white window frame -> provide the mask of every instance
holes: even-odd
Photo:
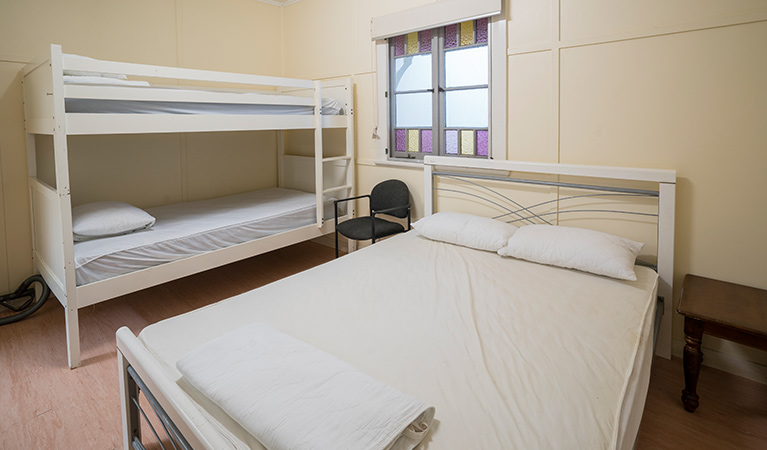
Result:
[[[489,144],[488,159],[506,159],[507,131],[507,59],[506,51],[507,43],[505,13],[503,13],[488,18],[490,69],[489,100],[490,119],[489,126]],[[389,110],[390,102],[387,95],[389,88],[389,45],[387,39],[376,40],[376,67],[377,85],[376,89],[377,109],[377,133],[378,139],[376,164],[422,164],[422,160],[418,159],[396,158],[391,156],[390,148]]]

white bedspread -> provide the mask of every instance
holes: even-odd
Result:
[[[256,323],[228,333],[193,350],[177,362],[176,366],[190,384],[211,399],[270,450],[349,449],[361,450],[412,449],[424,438],[434,416],[434,409],[414,398],[378,381],[346,363],[303,342],[286,335],[263,323]]]
[[[344,257],[245,294],[148,326],[138,337],[164,368],[170,378],[185,386],[174,363],[190,350],[227,332],[254,322],[263,322],[351,364],[376,379],[436,407],[437,417],[428,436],[417,448],[439,450],[492,449],[542,450],[547,449],[631,449],[643,411],[652,353],[651,333],[658,276],[648,268],[636,267],[638,281],[624,281],[502,257],[492,253],[431,241],[413,231],[390,238]],[[236,448],[261,448],[257,440],[206,398],[187,386],[189,396],[196,402],[215,428]]]

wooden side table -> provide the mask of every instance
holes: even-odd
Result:
[[[682,401],[687,411],[694,412],[700,402],[696,390],[703,355],[701,349],[702,336],[704,332],[711,335],[767,351],[767,290],[758,289],[689,274],[685,276],[677,312],[685,316],[684,331],[686,344],[684,348],[683,359],[685,382],[685,387],[682,393]]]

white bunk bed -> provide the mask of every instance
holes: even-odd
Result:
[[[68,359],[71,368],[80,365],[78,310],[102,301],[332,232],[332,197],[353,196],[354,165],[353,90],[350,78],[318,81],[229,73],[98,60],[63,53],[60,45],[51,45],[50,53],[29,63],[23,70],[23,80],[33,234],[33,255],[35,266],[65,309]],[[80,135],[167,133],[277,130],[278,188],[281,192],[309,192],[301,197],[302,220],[288,215],[286,225],[258,227],[244,219],[211,226],[235,228],[246,222],[253,233],[227,240],[225,246],[206,248],[203,253],[185,254],[179,259],[150,263],[125,273],[102,274],[92,279],[82,278],[77,272],[79,251],[73,241],[72,204],[69,175],[68,136]],[[314,153],[312,157],[291,155],[286,152],[284,133],[288,130],[314,130]],[[37,135],[52,136],[54,179],[38,176]],[[323,128],[345,130],[345,147],[342,152],[323,151]],[[186,86],[190,82],[223,85],[236,85],[237,89]],[[90,249],[92,255],[99,242],[88,241],[77,246]],[[103,240],[113,243],[130,237],[120,236]],[[294,205],[283,212],[291,215],[298,206]],[[354,214],[351,208],[344,220]],[[230,202],[225,198],[216,206]],[[171,85],[155,84],[157,80]],[[270,209],[266,216],[276,214]]]

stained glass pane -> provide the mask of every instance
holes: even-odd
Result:
[[[445,27],[445,48],[455,48],[458,44],[458,24],[452,24]]]
[[[477,155],[482,156],[488,156],[489,140],[489,135],[488,130],[476,130],[477,142]]]
[[[407,53],[410,54],[418,53],[418,32],[413,32],[408,34],[407,35]]]
[[[471,89],[446,92],[446,126],[453,128],[461,127],[482,128],[488,128],[489,107],[488,102],[488,91],[486,87],[479,89]]]
[[[474,155],[474,130],[461,130],[461,154],[466,155]]]
[[[463,86],[488,85],[488,46],[477,47],[462,48],[445,52],[445,82],[447,88]]]
[[[460,46],[470,45],[474,43],[474,21],[468,21],[460,23]]]
[[[476,26],[476,43],[484,43],[488,42],[488,18],[477,19]]]
[[[424,153],[433,153],[432,142],[432,129],[425,129],[421,131],[421,151]]]
[[[405,54],[405,41],[406,36],[405,35],[401,35],[394,38],[395,56],[401,56]]]
[[[458,130],[445,130],[445,150],[447,154],[458,155]]]
[[[430,52],[432,43],[432,30],[427,30],[419,32],[420,48],[420,52]]]
[[[408,130],[408,152],[419,152],[419,130]]]
[[[395,129],[396,139],[396,151],[406,151],[407,145],[407,135],[406,130],[402,129]]]
[[[432,87],[432,61],[431,54],[419,54],[395,59],[394,88],[395,91],[406,91],[413,90],[428,89]]]

